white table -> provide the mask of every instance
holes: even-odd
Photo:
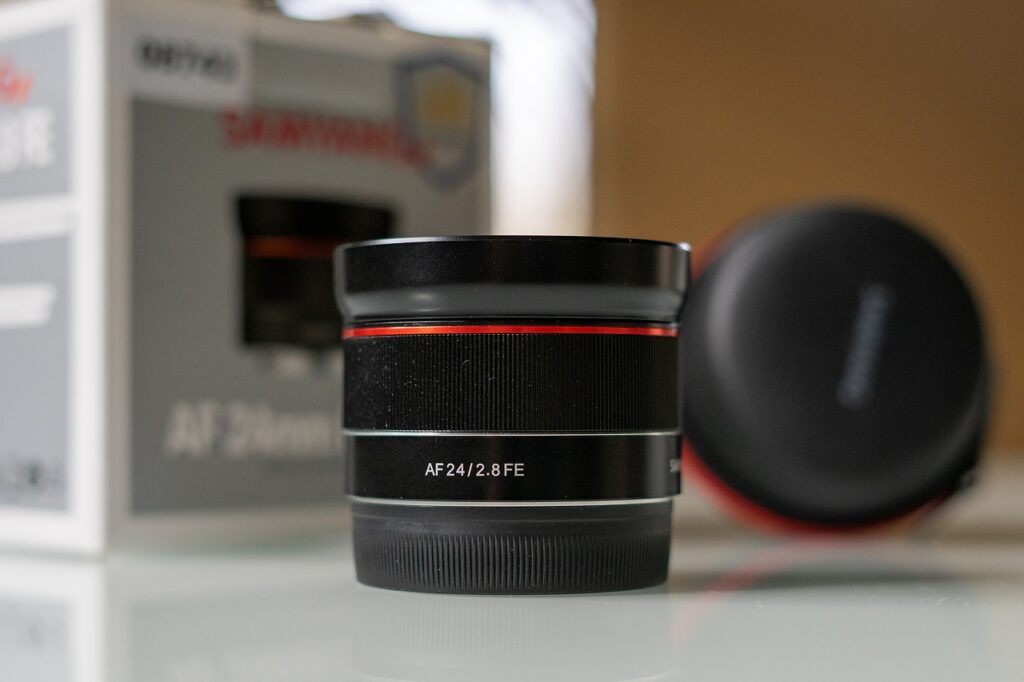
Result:
[[[619,594],[547,597],[458,597],[387,592],[356,584],[347,537],[323,538],[291,546],[229,552],[115,557],[105,563],[0,555],[0,680],[15,682],[337,682],[348,680],[545,680],[598,682],[608,680],[714,680],[857,681],[1024,680],[1024,471],[1014,470],[992,477],[979,493],[913,540],[877,538],[852,544],[779,542],[762,539],[721,520],[694,494],[679,503],[670,581],[662,588]]]

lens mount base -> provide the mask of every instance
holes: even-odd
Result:
[[[670,545],[671,501],[661,500],[569,505],[537,503],[527,505],[421,504],[405,501],[353,500],[353,529],[357,578],[362,584],[389,589],[456,594],[544,594],[600,592],[636,589],[662,584],[667,578]]]

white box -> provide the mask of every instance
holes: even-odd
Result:
[[[367,236],[487,232],[489,221],[489,48],[485,42],[411,34],[388,25],[364,26],[302,22],[240,4],[192,0],[0,0],[0,543],[95,554],[115,547],[190,542],[228,542],[343,525],[343,475],[338,414],[340,357],[336,348],[328,256],[336,242]]]

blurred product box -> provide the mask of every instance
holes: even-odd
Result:
[[[379,22],[350,24],[302,22],[240,2],[87,0],[0,2],[0,543],[96,554],[120,546],[231,542],[337,527],[345,522],[338,389],[340,324],[333,301],[330,256],[340,242],[391,236],[486,233],[490,220],[489,49],[485,42],[419,35]]]

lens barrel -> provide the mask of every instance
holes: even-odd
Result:
[[[363,242],[339,248],[335,258],[336,291],[344,322],[344,418],[357,577],[364,584],[396,589],[461,593],[559,593],[632,589],[662,583],[667,574],[672,496],[679,492],[681,398],[679,318],[689,278],[689,250],[681,244],[641,240],[577,237],[451,237]]]

